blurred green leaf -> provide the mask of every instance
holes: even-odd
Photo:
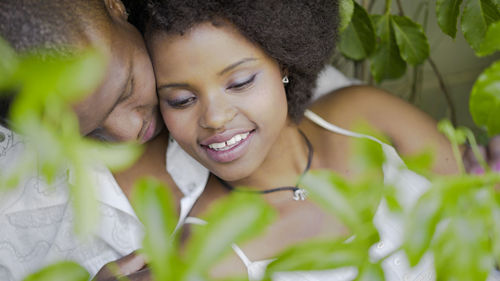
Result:
[[[368,261],[360,268],[360,271],[355,281],[383,281],[385,280],[384,273],[380,264],[378,263],[374,264]]]
[[[457,143],[458,144],[464,144],[467,138],[465,132],[454,128],[450,121],[446,119],[442,119],[438,124],[438,127],[439,131],[443,133],[449,140]]]
[[[354,9],[352,19],[347,27],[341,34],[341,39],[339,43],[339,48],[343,55],[354,60],[360,60],[366,58],[371,55],[375,47],[375,33],[372,21],[365,9],[355,2],[354,3]]]
[[[487,129],[489,136],[500,133],[500,74],[500,60],[494,63],[481,74],[474,84],[470,97],[469,104],[469,108],[474,121],[478,126]]]
[[[177,268],[174,260],[177,248],[177,242],[175,238],[172,234],[175,228],[178,217],[174,208],[172,195],[170,193],[168,187],[156,180],[147,178],[141,179],[135,184],[131,197],[134,208],[145,229],[145,235],[143,243],[143,250],[150,261],[150,266],[152,267],[155,280],[177,280],[175,276]]]
[[[405,251],[411,266],[415,266],[417,264],[428,249],[440,218],[440,211],[442,210],[440,193],[436,192],[428,192],[420,198],[415,206],[409,214],[405,224],[405,235],[403,247]]]
[[[493,210],[491,213],[493,223],[492,225],[493,229],[492,234],[492,239],[493,255],[495,259],[495,262],[497,265],[500,264],[500,208],[497,203],[493,208]]]
[[[349,24],[351,20],[353,15],[355,2],[352,0],[340,0],[339,5],[339,16],[340,14],[339,32],[343,31]]]
[[[500,50],[500,21],[491,24],[488,28],[485,36],[484,39],[481,44],[480,48],[481,49],[475,53],[479,56],[484,56],[489,55],[495,52],[496,51]]]
[[[367,257],[368,249],[369,245],[357,243],[355,241],[347,243],[345,238],[322,241],[307,241],[291,247],[287,249],[282,253],[268,266],[267,275],[271,276],[275,272],[279,272],[299,270],[323,270],[332,269],[349,266],[359,267]]]
[[[366,138],[356,138],[353,140],[352,153],[352,158],[353,168],[358,172],[365,173],[370,173],[371,177],[371,173],[375,173],[379,175],[381,180],[383,176],[382,171],[382,166],[385,161],[385,155],[382,148],[381,144],[373,140]],[[357,129],[360,127],[356,127],[357,132],[362,132],[366,135],[373,136],[377,136],[376,139],[381,140],[385,139],[381,137],[378,137],[378,133],[369,130],[370,132],[364,129]]]
[[[73,57],[67,61],[67,66],[64,67],[64,70],[59,77],[56,90],[65,101],[73,101],[81,99],[85,97],[90,93],[94,92],[97,87],[101,82],[106,73],[107,59],[102,53],[95,49],[87,49],[82,53],[75,57]]]
[[[404,210],[398,200],[396,190],[394,186],[386,186],[385,189],[386,189],[384,193],[384,198],[390,211],[394,213],[400,213]]]
[[[186,247],[186,259],[188,262],[187,277],[196,276],[207,271],[211,265],[212,265],[231,249],[230,245],[234,243],[239,243],[261,232],[275,217],[275,213],[271,207],[261,198],[260,194],[253,194],[245,192],[235,192],[212,205],[210,209],[203,218],[207,223],[207,225],[199,226],[193,225],[193,230],[191,238]]]
[[[481,220],[472,220],[458,217],[449,222],[445,229],[439,234],[434,252],[434,258],[436,270],[437,280],[456,280],[460,281],[471,280],[486,280],[494,265],[490,254],[489,253],[490,242],[487,234],[481,226]]]
[[[71,170],[70,187],[74,212],[75,222],[74,226],[76,234],[84,237],[92,233],[96,229],[99,216],[99,210],[96,198],[96,180],[95,175],[89,172],[83,163],[78,163],[74,162],[74,169]]]
[[[386,79],[392,79],[401,77],[406,72],[406,62],[401,57],[395,37],[391,21],[391,15],[385,14],[384,16],[376,15],[372,17],[376,31],[377,36],[379,40],[376,48],[370,59],[371,65],[371,72],[376,82],[379,83]]]
[[[401,57],[410,64],[415,65],[423,63],[429,56],[429,45],[425,34],[423,31],[421,26],[410,19],[406,17],[400,16],[392,15],[391,23],[394,31],[397,44],[399,48]]]
[[[500,20],[500,12],[497,6],[490,0],[468,0],[465,5],[461,20],[462,31],[466,40],[473,49],[477,52],[481,52],[481,45],[489,26],[493,23]]]
[[[329,171],[311,171],[303,176],[302,183],[312,200],[313,200],[330,213],[339,217],[343,223],[345,223],[351,230],[357,226],[363,225],[363,221],[351,204],[349,199],[342,190],[349,189],[350,184],[341,177]]]
[[[458,16],[460,12],[460,6],[463,0],[437,0],[436,5],[436,11],[438,23],[439,26],[443,32],[453,38],[456,36]]]
[[[66,261],[58,263],[48,266],[37,272],[30,275],[23,280],[25,281],[88,281],[90,277],[89,273],[85,269],[79,265],[73,262]]]
[[[403,157],[404,162],[408,169],[409,169],[418,173],[419,174],[426,176],[429,172],[434,162],[434,157],[435,153],[429,149],[427,149],[417,154]]]
[[[136,143],[104,143],[96,141],[91,140],[87,140],[89,145],[88,152],[93,154],[89,157],[95,159],[101,163],[102,163],[112,171],[119,170],[123,170],[131,165],[139,158],[144,148]]]

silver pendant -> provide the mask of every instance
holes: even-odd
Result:
[[[298,188],[298,189],[294,191],[293,200],[298,201],[304,201],[307,197],[307,191],[301,188]]]

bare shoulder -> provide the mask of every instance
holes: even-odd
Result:
[[[410,155],[429,148],[436,152],[436,163],[434,169],[441,173],[451,173],[457,170],[453,159],[450,145],[446,138],[437,131],[436,121],[419,109],[403,100],[381,89],[369,86],[353,86],[338,90],[326,95],[312,104],[309,109],[336,125],[350,130],[356,124],[361,121],[366,122],[382,133],[388,136],[392,143],[402,155]]]

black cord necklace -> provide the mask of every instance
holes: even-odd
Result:
[[[312,145],[306,135],[299,129],[299,132],[303,137],[306,143],[308,150],[308,155],[307,164],[304,170],[297,181],[296,186],[286,186],[269,189],[263,190],[241,189],[236,188],[219,177],[215,176],[223,186],[227,189],[231,191],[237,191],[258,193],[265,194],[282,191],[293,191],[293,199],[297,201],[300,200],[305,200],[307,195],[306,191],[298,186],[301,180],[305,174],[310,168],[312,160],[313,154],[313,149]]]

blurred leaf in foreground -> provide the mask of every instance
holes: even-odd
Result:
[[[76,233],[82,235],[90,233],[96,225],[98,213],[97,203],[95,199],[95,185],[94,170],[96,163],[111,164],[110,168],[123,167],[133,162],[140,154],[139,146],[132,144],[122,144],[119,149],[108,149],[111,145],[89,140],[81,136],[77,117],[73,111],[72,105],[94,91],[104,77],[108,59],[94,49],[89,49],[73,55],[54,54],[44,55],[44,51],[17,55],[4,41],[0,41],[0,56],[7,57],[10,62],[1,64],[0,77],[9,77],[0,84],[0,92],[16,92],[10,111],[9,127],[24,139],[24,150],[7,171],[0,171],[0,189],[13,188],[24,179],[37,173],[41,175],[41,179],[49,185],[53,184],[58,175],[68,176],[74,211]]]
[[[25,281],[88,281],[90,277],[89,273],[82,267],[74,262],[67,262],[62,262],[48,266],[37,272],[30,275],[23,280]]]

